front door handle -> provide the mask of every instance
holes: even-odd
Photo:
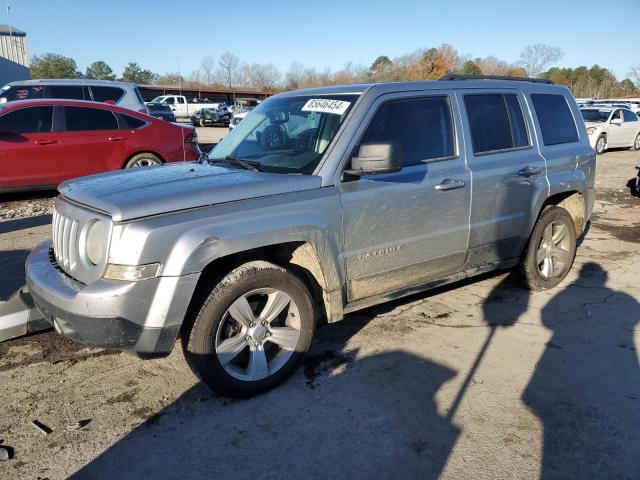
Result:
[[[434,187],[437,191],[444,191],[462,188],[465,186],[465,182],[461,180],[445,179],[439,184]]]
[[[125,141],[126,139],[125,137],[115,136],[113,137],[109,137],[108,140],[114,142],[121,141]]]
[[[541,168],[537,167],[527,166],[517,171],[519,172],[516,173],[521,176],[527,177],[540,174],[542,172]]]
[[[57,140],[51,139],[39,139],[35,141],[35,144],[40,145],[47,145],[54,144],[58,143]]]

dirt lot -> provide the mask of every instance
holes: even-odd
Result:
[[[444,478],[448,479],[579,478],[640,479],[640,371],[637,348],[640,343],[640,199],[631,197],[627,187],[638,153],[617,150],[598,157],[597,202],[590,229],[578,250],[575,267],[561,286],[548,292],[532,293],[516,288],[508,274],[491,275],[350,315],[343,323],[319,327],[313,349],[300,371],[286,384],[270,393],[248,401],[233,401],[212,395],[189,371],[178,348],[166,359],[143,362],[125,354],[73,344],[50,331],[0,344],[0,444],[14,448],[14,459],[0,463],[0,478],[201,478]],[[0,198],[0,301],[10,300],[22,283],[21,265],[29,248],[48,235],[50,196]],[[30,424],[35,419],[52,428],[47,436]]]

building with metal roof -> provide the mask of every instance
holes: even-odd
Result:
[[[0,24],[0,86],[12,81],[29,79],[30,75],[26,37],[26,32],[6,24]]]

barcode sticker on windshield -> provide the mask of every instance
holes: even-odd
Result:
[[[346,101],[327,99],[309,99],[303,107],[301,111],[317,112],[334,114],[341,115],[347,110],[351,103]]]

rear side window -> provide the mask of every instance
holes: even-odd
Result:
[[[136,118],[132,116],[119,113],[118,115],[119,127],[121,130],[125,130],[136,129],[140,128],[146,124],[146,122],[140,119]]]
[[[103,86],[91,86],[91,89],[94,101],[100,102],[104,102],[117,103],[122,97],[124,93],[122,89],[117,87]]]
[[[118,130],[118,124],[115,116],[111,111],[93,108],[81,107],[64,107],[65,117],[65,126],[64,131],[85,131],[108,130]]]
[[[513,94],[474,94],[472,95],[465,95],[464,99],[470,126],[474,154],[480,154],[530,146],[526,125],[518,97]]]
[[[364,136],[360,143],[383,143],[396,142],[402,146],[403,158],[403,164],[406,166],[418,164],[428,160],[455,156],[453,125],[449,104],[447,97],[426,97],[422,98],[390,101],[382,105],[375,115]]]
[[[578,141],[578,135],[574,119],[566,100],[564,96],[555,94],[531,94],[531,99],[539,122],[544,144],[547,146],[574,142]]]
[[[636,114],[628,110],[623,110],[624,123],[625,122],[633,122],[638,121],[638,118]]]
[[[65,99],[85,100],[84,90],[82,86],[49,85],[46,90],[45,94],[45,98]]]
[[[0,90],[0,98],[5,98],[9,101],[32,99],[43,99],[45,87],[41,85],[23,86],[17,86],[5,86],[1,92]]]
[[[29,107],[11,111],[1,116],[0,117],[0,133],[5,132],[9,132],[22,134],[33,133],[42,133],[51,132],[53,110],[53,106],[41,106],[37,107]]]

